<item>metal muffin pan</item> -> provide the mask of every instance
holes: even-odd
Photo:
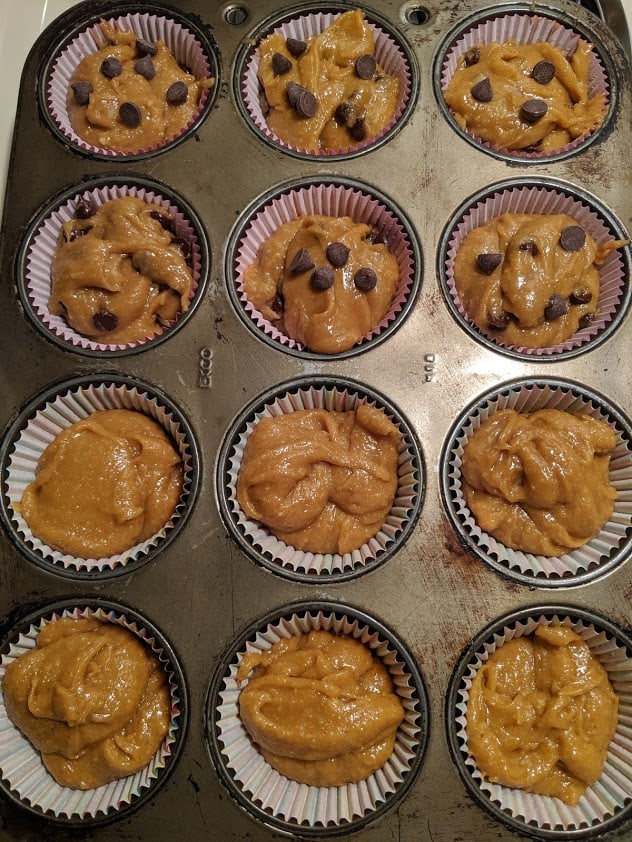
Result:
[[[89,840],[278,840],[280,830],[249,814],[224,790],[207,751],[206,699],[214,672],[240,629],[255,627],[273,611],[298,602],[350,604],[393,631],[422,671],[428,695],[428,743],[421,766],[398,804],[347,836],[365,842],[394,837],[403,840],[526,840],[537,834],[534,828],[511,829],[472,801],[452,759],[443,734],[444,699],[454,667],[470,640],[494,619],[518,610],[558,602],[597,613],[625,632],[632,626],[632,566],[625,556],[609,574],[576,587],[540,588],[537,583],[512,581],[477,558],[463,545],[443,507],[440,490],[441,454],[448,432],[467,406],[512,380],[548,377],[574,382],[631,416],[630,314],[622,313],[614,331],[575,357],[542,361],[501,353],[462,328],[447,305],[437,264],[443,233],[459,207],[505,179],[549,178],[596,199],[629,234],[632,227],[632,70],[618,41],[600,20],[568,0],[551,0],[536,12],[569,17],[603,44],[616,82],[616,104],[605,127],[586,147],[552,162],[508,161],[480,150],[456,132],[438,100],[432,74],[448,36],[476,15],[530,9],[532,4],[465,0],[457,4],[404,2],[364,3],[368,16],[383,17],[407,46],[419,77],[414,106],[399,129],[372,150],[334,160],[307,160],[269,146],[247,123],[234,77],[249,37],[289,11],[284,0],[213,4],[192,0],[171,3],[175,10],[193,18],[215,45],[220,73],[214,106],[193,132],[169,149],[137,160],[103,160],[75,150],[52,131],[34,93],[56,46],[88,18],[102,13],[102,3],[89,0],[57,20],[34,44],[23,73],[2,230],[0,313],[2,353],[0,429],[7,431],[33,396],[77,376],[117,376],[142,381],[176,404],[190,423],[199,446],[199,494],[187,521],[154,562],[105,581],[72,578],[29,562],[8,534],[0,534],[0,617],[5,635],[21,617],[53,601],[79,594],[120,602],[152,619],[177,650],[189,689],[189,725],[184,745],[168,779],[142,807],[110,826],[85,828],[81,835]],[[405,416],[420,443],[425,469],[425,490],[419,515],[403,547],[370,572],[338,582],[304,582],[283,577],[254,562],[232,538],[220,515],[213,479],[225,434],[255,398],[290,380],[312,376],[352,380],[383,396]],[[267,343],[246,326],[227,292],[226,264],[230,235],[241,214],[285,184],[318,176],[358,182],[396,202],[416,235],[423,285],[397,329],[359,354],[335,360],[302,358]],[[17,256],[30,221],[56,195],[99,177],[154,179],[180,196],[201,220],[210,244],[210,274],[204,296],[187,321],[154,346],[128,356],[88,356],[50,342],[24,313],[17,290]],[[54,826],[0,797],[0,819],[6,840],[74,839],[73,829]],[[626,818],[599,837],[604,842],[629,840],[632,826]],[[630,266],[629,245],[623,254],[627,274]],[[314,12],[318,3],[296,5]],[[112,14],[125,4],[107,4]]]

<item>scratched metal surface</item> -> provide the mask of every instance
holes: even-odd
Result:
[[[411,25],[404,16],[411,3],[366,3],[391,20],[408,39],[420,69],[419,104],[404,129],[383,147],[347,162],[304,162],[266,147],[244,123],[232,98],[231,68],[241,40],[269,14],[288,5],[280,0],[241,3],[250,16],[242,25],[230,25],[223,14],[235,4],[182,0],[177,7],[200,15],[213,34],[221,56],[221,90],[214,110],[195,135],[170,152],[132,164],[93,161],[62,146],[40,119],[34,95],[37,71],[50,45],[46,32],[35,46],[24,68],[4,214],[1,263],[1,379],[0,426],[3,430],[33,393],[76,374],[114,372],[141,378],[159,387],[181,407],[195,428],[201,445],[202,491],[184,531],[154,561],[127,575],[102,583],[70,581],[27,563],[3,533],[0,537],[0,617],[5,631],[18,614],[63,596],[94,595],[129,604],[157,624],[179,653],[190,689],[190,723],[185,746],[173,774],[142,809],[109,826],[81,830],[81,838],[93,840],[250,839],[259,842],[280,837],[257,823],[230,800],[211,767],[204,739],[204,699],[215,662],[240,629],[272,609],[297,599],[330,599],[346,602],[379,618],[406,642],[423,672],[431,699],[430,736],[424,764],[407,797],[377,823],[353,835],[359,842],[501,840],[523,839],[495,822],[467,796],[447,753],[442,704],[452,669],[465,644],[492,618],[522,606],[560,602],[598,610],[628,630],[632,624],[632,564],[623,564],[610,576],[579,588],[533,589],[502,578],[462,550],[440,504],[438,462],[444,436],[463,407],[486,389],[509,379],[540,374],[576,380],[601,392],[629,415],[632,408],[629,368],[631,347],[629,314],[614,336],[595,350],[570,360],[536,364],[504,357],[468,339],[449,313],[440,291],[435,256],[443,227],[461,201],[496,180],[535,173],[565,180],[596,195],[630,229],[632,225],[632,101],[630,68],[607,28],[567,0],[547,4],[573,13],[608,45],[620,78],[620,103],[610,130],[581,154],[559,162],[534,166],[510,165],[474,149],[454,134],[438,107],[432,88],[432,62],[445,33],[475,9],[500,6],[469,0],[424,3],[431,16],[425,25]],[[226,428],[249,400],[277,382],[312,372],[352,377],[385,393],[410,419],[422,444],[428,482],[420,520],[403,550],[376,571],[341,584],[305,584],[288,581],[257,567],[233,545],[222,524],[212,490],[216,454]],[[241,209],[275,184],[314,173],[341,175],[367,182],[393,198],[410,216],[423,250],[423,281],[420,297],[404,324],[384,343],[351,359],[310,363],[267,346],[245,328],[228,301],[222,272],[224,244]],[[150,175],[179,190],[198,212],[207,228],[212,250],[212,275],[205,300],[183,329],[156,349],[122,359],[92,359],[54,346],[29,325],[17,302],[13,265],[22,230],[36,209],[56,192],[91,176],[123,172]],[[75,839],[76,833],[35,820],[5,801],[0,804],[0,838],[8,840]],[[602,837],[609,842],[630,839],[630,823]]]

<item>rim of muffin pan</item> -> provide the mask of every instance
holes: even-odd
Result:
[[[293,601],[270,611],[241,630],[217,660],[205,699],[205,741],[211,764],[233,802],[243,811],[267,827],[300,838],[341,837],[370,825],[401,802],[415,781],[423,763],[430,735],[430,704],[423,675],[408,647],[396,633],[379,618],[347,603],[323,599]],[[230,769],[225,734],[236,740],[254,755],[251,739],[235,714],[235,723],[229,710],[230,722],[227,730],[221,721],[224,711],[235,706],[238,693],[234,676],[242,653],[271,644],[279,637],[294,636],[291,623],[303,633],[328,626],[365,642],[388,668],[406,712],[406,718],[399,728],[395,753],[412,755],[399,781],[388,780],[393,790],[376,797],[380,784],[376,779],[381,769],[357,786],[367,786],[366,796],[377,801],[374,809],[347,819],[330,815],[343,797],[346,787],[319,787],[293,782],[273,771],[264,760],[253,759],[264,771],[268,769],[288,793],[277,809],[248,793],[248,786],[236,779],[237,772]],[[291,815],[281,816],[282,811],[300,810],[301,806],[308,813],[301,822]],[[328,812],[326,823],[312,815],[320,808]]]
[[[611,55],[612,50],[601,38],[598,33],[592,30],[576,17],[562,9],[534,5],[528,2],[511,2],[506,4],[500,3],[486,9],[480,9],[461,19],[442,40],[433,60],[432,78],[435,98],[446,121],[457,135],[478,151],[504,161],[527,166],[559,161],[576,156],[609,134],[613,120],[618,108],[619,96],[619,87],[616,68]],[[450,51],[464,34],[476,25],[511,15],[530,16],[559,23],[591,44],[595,55],[602,66],[607,84],[608,102],[603,120],[591,133],[549,153],[528,153],[520,150],[510,151],[496,148],[489,142],[477,137],[460,127],[444,99],[442,91],[442,79],[444,63]],[[596,23],[601,26],[602,22],[596,17]]]
[[[160,389],[134,377],[116,374],[96,373],[79,376],[50,385],[27,401],[14,420],[7,426],[0,440],[0,467],[2,482],[0,501],[0,521],[12,543],[21,556],[41,569],[67,579],[82,581],[99,581],[121,577],[155,560],[179,535],[197,502],[201,476],[200,449],[193,428],[180,408]],[[183,461],[184,481],[181,497],[170,519],[157,534],[123,552],[104,559],[84,559],[53,550],[42,541],[33,536],[21,517],[13,510],[9,487],[10,469],[17,445],[31,423],[40,416],[49,436],[56,427],[59,433],[73,422],[73,410],[64,403],[64,399],[74,401],[84,411],[89,400],[85,395],[92,387],[113,390],[118,396],[113,405],[111,399],[99,398],[106,406],[93,405],[83,418],[102,408],[125,408],[143,412],[134,404],[147,398],[156,414],[145,413],[167,432]],[[17,466],[15,471],[22,485],[27,484],[32,471],[31,458],[28,465]],[[36,453],[35,446],[43,451],[44,447],[42,436],[38,434],[24,452]],[[21,532],[26,529],[28,538]],[[119,401],[118,394],[125,398]],[[76,400],[78,394],[84,396]]]
[[[95,358],[114,358],[135,355],[162,345],[182,329],[197,310],[204,297],[211,271],[211,250],[206,229],[199,215],[183,196],[161,181],[134,174],[124,175],[117,174],[95,177],[66,188],[56,194],[34,214],[27,226],[16,256],[15,273],[19,298],[28,320],[45,338],[63,350]],[[191,252],[191,272],[195,288],[190,298],[188,309],[180,313],[156,335],[129,343],[110,344],[86,337],[73,329],[62,316],[52,316],[46,304],[37,302],[30,286],[31,275],[40,273],[37,248],[38,242],[48,227],[51,234],[58,233],[66,218],[72,218],[72,205],[87,193],[105,195],[109,192],[116,194],[127,187],[142,192],[144,200],[177,210],[181,218],[178,222],[178,233],[191,234],[187,241]],[[50,241],[47,245],[49,253],[54,247]]]
[[[40,37],[46,40],[43,60],[37,72],[37,99],[40,113],[53,136],[71,151],[97,161],[133,162],[158,156],[178,146],[196,133],[212,111],[218,98],[221,84],[221,67],[220,54],[210,28],[199,16],[165,4],[152,2],[109,2],[106,9],[96,7],[94,3],[83,4],[64,13],[54,20]],[[74,133],[63,129],[52,114],[49,98],[49,89],[56,63],[68,45],[90,27],[95,26],[102,20],[113,21],[134,14],[173,21],[189,32],[200,45],[209,66],[209,74],[215,81],[212,87],[206,91],[205,99],[195,118],[178,134],[157,147],[135,152],[121,152],[93,147]]]
[[[232,72],[232,82],[233,96],[238,110],[245,123],[265,145],[294,158],[307,161],[326,163],[349,160],[375,150],[387,143],[406,125],[416,106],[420,88],[420,73],[415,55],[405,36],[391,21],[372,8],[362,8],[365,19],[370,25],[384,33],[397,45],[403,55],[408,73],[409,91],[400,115],[393,124],[373,139],[368,139],[352,146],[347,151],[317,153],[301,150],[278,138],[270,131],[260,129],[244,100],[243,86],[246,78],[247,65],[256,52],[259,42],[276,29],[296,18],[300,18],[312,14],[339,14],[353,10],[356,6],[330,0],[324,3],[312,2],[298,3],[290,8],[285,8],[262,21],[243,38],[234,60]]]
[[[530,348],[506,344],[485,334],[467,314],[460,300],[453,280],[449,277],[447,269],[452,239],[463,220],[485,202],[522,189],[529,191],[542,190],[543,194],[551,193],[575,203],[596,218],[596,222],[610,234],[613,240],[630,240],[630,235],[616,215],[598,197],[581,187],[555,177],[532,175],[512,178],[489,184],[464,200],[454,212],[442,231],[437,252],[437,270],[442,294],[451,315],[459,326],[477,343],[495,352],[511,358],[537,363],[549,363],[574,358],[593,350],[612,337],[626,317],[632,300],[632,264],[630,244],[618,248],[609,259],[622,261],[619,300],[609,304],[602,327],[588,326],[579,330],[560,345],[573,344],[566,349]],[[527,197],[513,200],[518,204],[530,201]],[[597,267],[601,277],[601,265]],[[600,294],[600,307],[603,302]]]
[[[535,821],[519,814],[525,806],[520,799],[531,794],[516,797],[514,811],[502,804],[500,799],[485,792],[484,786],[490,787],[469,757],[464,728],[466,706],[467,684],[477,668],[474,662],[484,662],[487,655],[499,648],[506,639],[531,633],[530,626],[540,620],[548,621],[547,625],[565,624],[577,631],[587,642],[592,639],[595,645],[590,647],[598,657],[610,656],[616,648],[623,663],[620,667],[615,663],[610,678],[614,684],[632,681],[632,639],[628,631],[598,612],[578,606],[554,603],[521,607],[494,619],[475,635],[459,656],[453,670],[445,696],[444,709],[444,724],[450,757],[467,792],[480,807],[500,824],[511,830],[539,840],[568,840],[592,838],[614,829],[629,819],[632,812],[632,797],[628,793],[627,802],[606,819],[591,824],[584,818],[579,827],[562,827],[562,820],[571,808],[551,796],[551,820]],[[618,765],[627,761],[619,756],[621,749],[613,755],[613,776],[618,775]],[[621,791],[621,780],[616,782]],[[508,786],[500,789],[511,791]],[[495,790],[501,785],[493,784]]]
[[[144,770],[95,789],[82,791],[59,786],[45,770],[38,757],[39,753],[7,718],[4,709],[3,744],[8,744],[11,735],[7,732],[15,732],[11,743],[19,743],[19,756],[32,766],[35,756],[42,769],[42,777],[49,780],[39,787],[39,791],[49,799],[48,806],[33,802],[25,795],[20,795],[19,782],[12,784],[8,781],[4,771],[0,769],[0,791],[12,803],[32,816],[41,818],[58,826],[103,826],[127,817],[145,804],[172,774],[184,746],[189,722],[189,689],[180,659],[172,644],[158,626],[137,610],[126,604],[105,597],[80,595],[60,599],[35,609],[28,607],[29,613],[15,621],[13,616],[4,623],[0,648],[2,661],[25,640],[24,646],[33,646],[28,641],[38,634],[43,621],[76,613],[105,618],[105,622],[112,622],[127,628],[149,646],[158,655],[168,677],[172,706],[170,730],[161,747],[145,770],[153,764],[153,773],[148,780]],[[130,780],[126,797],[121,782],[136,776],[145,778],[134,784]],[[61,793],[62,803],[54,804],[56,791]],[[108,801],[119,803],[118,808]],[[158,754],[165,755],[158,761]]]
[[[268,346],[289,355],[303,359],[322,362],[352,358],[374,348],[390,337],[402,326],[418,300],[422,284],[423,252],[415,229],[405,211],[387,195],[378,189],[359,180],[339,175],[313,175],[292,179],[272,187],[253,200],[240,215],[229,235],[224,255],[224,272],[227,291],[230,303],[242,322],[254,335]],[[371,328],[370,332],[352,347],[339,353],[318,353],[308,350],[299,342],[284,334],[258,312],[239,288],[237,283],[240,270],[238,265],[239,253],[247,241],[249,230],[258,218],[269,212],[279,216],[275,204],[283,202],[284,197],[294,195],[299,202],[300,194],[321,186],[348,192],[351,202],[361,205],[366,199],[373,206],[372,216],[378,214],[385,219],[395,232],[391,238],[403,253],[402,260],[408,264],[409,282],[401,283],[405,267],[400,265],[400,289],[395,295],[388,312],[379,323]],[[287,218],[295,219],[298,214]]]
[[[251,561],[274,575],[297,582],[319,584],[348,581],[377,569],[395,556],[407,542],[420,516],[426,490],[426,470],[421,446],[413,426],[399,408],[379,391],[353,379],[327,375],[304,375],[275,385],[251,400],[229,425],[218,451],[215,473],[215,496],[221,518],[232,539]],[[402,436],[398,467],[400,483],[388,517],[378,532],[360,547],[348,553],[319,553],[297,550],[274,536],[266,526],[247,517],[238,503],[236,493],[237,479],[241,464],[240,446],[245,443],[254,426],[279,399],[291,403],[293,412],[309,404],[314,391],[324,393],[336,411],[347,411],[363,403],[376,406],[397,426]]]

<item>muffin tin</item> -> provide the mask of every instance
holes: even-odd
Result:
[[[343,615],[345,610],[393,636],[422,677],[428,702],[422,704],[424,748],[400,795],[353,826],[335,812],[335,792],[325,820],[307,828],[304,835],[379,840],[387,837],[504,840],[538,838],[535,825],[512,825],[503,813],[471,795],[456,755],[447,749],[453,723],[443,703],[461,652],[491,623],[518,611],[543,613],[562,602],[567,613],[593,612],[625,636],[632,625],[632,568],[629,562],[632,504],[628,489],[622,489],[619,523],[623,550],[598,576],[570,577],[553,585],[543,577],[516,578],[480,558],[454,523],[442,485],[444,451],[462,416],[489,396],[510,393],[517,382],[531,387],[545,380],[577,393],[582,401],[601,398],[626,436],[630,417],[630,246],[620,250],[621,282],[617,300],[597,335],[566,353],[534,355],[507,352],[465,327],[446,283],[447,233],[465,211],[500,185],[544,187],[597,208],[606,227],[629,236],[632,225],[632,102],[630,65],[614,36],[597,18],[566,0],[553,0],[535,12],[596,38],[610,84],[608,122],[585,144],[551,160],[511,159],[489,152],[457,133],[440,100],[438,80],[445,52],[466,27],[498,13],[529,15],[530,2],[487,3],[475,0],[454,4],[416,3],[363,4],[369,18],[401,40],[407,58],[412,106],[384,139],[354,154],[313,159],[270,144],[253,125],[240,96],[250,38],[293,17],[284,1],[209,4],[196,0],[141,5],[143,13],[187,18],[212,48],[217,85],[199,122],[175,144],[148,157],[116,159],[79,150],[49,125],[42,92],[52,54],[103,11],[100,2],[87,0],[53,23],[34,45],[23,74],[7,188],[0,263],[3,362],[1,419],[3,465],[16,427],[42,397],[71,383],[109,380],[142,386],[167,400],[189,424],[195,451],[196,501],[150,563],[133,563],[108,578],[37,561],[22,547],[7,521],[0,537],[0,617],[4,639],[26,618],[61,600],[119,602],[156,626],[177,652],[188,691],[188,728],[177,760],[157,791],[113,826],[81,825],[86,839],[276,839],[280,832],[301,837],[300,823],[281,828],[264,809],[250,810],[223,772],[213,749],[216,693],[232,658],[250,635],[294,611]],[[404,540],[379,563],[342,577],[293,575],[257,561],[226,522],[225,444],[266,396],[308,382],[352,383],[361,394],[379,398],[404,420],[419,454],[417,500]],[[202,264],[208,247],[207,276],[200,279],[201,293],[185,320],[133,353],[105,352],[56,341],[29,313],[22,279],[24,243],[52,202],[90,190],[93,183],[151,183],[159,193],[199,221]],[[328,359],[290,349],[256,328],[235,294],[235,251],[242,228],[272,196],[316,182],[350,185],[393,209],[410,241],[412,290],[390,327],[349,355]],[[13,798],[0,798],[3,831],[8,840],[73,839],[73,831],[32,813]],[[632,831],[626,810],[602,829],[604,842],[623,842]],[[345,3],[296,3],[296,15],[342,12]],[[109,3],[112,16],[139,11],[139,4]],[[598,825],[581,829],[582,838],[601,833]]]

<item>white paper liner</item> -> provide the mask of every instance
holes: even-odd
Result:
[[[451,233],[446,253],[446,271],[447,287],[461,318],[488,339],[517,353],[535,357],[558,355],[583,346],[598,336],[612,320],[617,312],[624,292],[625,282],[624,265],[620,250],[612,251],[602,264],[598,265],[600,288],[598,308],[590,324],[579,330],[565,342],[553,346],[533,348],[505,343],[492,331],[483,331],[469,317],[459,298],[454,277],[454,261],[459,248],[466,235],[503,213],[521,213],[550,215],[564,213],[574,218],[578,224],[588,232],[599,246],[617,239],[596,210],[579,200],[558,190],[544,186],[540,187],[517,187],[499,190],[480,200],[462,216]]]
[[[259,329],[285,347],[300,350],[307,350],[303,344],[283,333],[258,310],[248,299],[244,288],[244,275],[246,268],[255,261],[259,248],[280,226],[301,216],[320,215],[339,217],[348,216],[358,222],[365,223],[378,229],[384,236],[390,249],[397,261],[400,274],[400,280],[390,307],[383,319],[377,324],[354,347],[364,346],[394,322],[413,293],[415,266],[412,248],[406,231],[394,211],[372,196],[352,187],[332,184],[315,184],[285,192],[266,203],[248,223],[238,242],[234,260],[235,272],[235,285],[243,307]]]
[[[155,204],[167,211],[174,220],[176,236],[182,237],[191,247],[191,266],[192,282],[188,302],[190,308],[199,288],[202,270],[202,257],[198,239],[194,228],[181,209],[157,190],[131,185],[107,185],[80,192],[52,210],[33,234],[25,255],[24,287],[33,311],[41,323],[52,333],[72,346],[101,352],[118,351],[134,348],[156,339],[176,325],[189,310],[181,311],[177,317],[162,328],[157,324],[157,333],[144,339],[126,343],[103,343],[87,337],[74,330],[62,316],[54,315],[49,311],[49,300],[51,292],[51,266],[63,224],[74,218],[77,202],[81,199],[91,199],[97,207],[112,199],[128,197],[137,197],[149,204]]]
[[[559,830],[562,834],[575,829],[594,828],[595,833],[599,833],[599,824],[617,813],[632,800],[632,731],[629,726],[632,719],[632,656],[621,643],[599,628],[598,622],[593,624],[572,616],[556,615],[552,617],[535,615],[505,627],[489,638],[472,659],[464,675],[455,710],[456,734],[466,769],[482,793],[496,806],[515,819],[541,829]],[[466,729],[468,700],[473,678],[480,666],[507,640],[532,634],[539,625],[567,625],[582,637],[605,668],[619,700],[619,720],[617,730],[609,747],[602,776],[596,784],[588,788],[575,807],[566,804],[557,798],[539,795],[489,782],[483,777],[469,751]]]
[[[127,805],[155,782],[170,757],[178,730],[181,710],[181,692],[174,674],[167,666],[168,656],[150,633],[136,622],[113,610],[82,608],[77,607],[42,617],[41,621],[33,624],[11,645],[8,653],[2,656],[0,667],[0,685],[2,685],[7,665],[36,646],[37,636],[45,625],[66,616],[94,618],[120,625],[134,633],[156,653],[165,667],[169,681],[171,700],[171,722],[168,734],[148,765],[135,774],[116,780],[92,790],[78,790],[59,785],[43,765],[40,754],[8,717],[3,696],[0,692],[0,774],[10,790],[29,806],[58,817],[80,820],[118,810]]]
[[[5,497],[7,501],[7,512],[20,540],[53,566],[85,572],[102,571],[125,566],[151,552],[158,546],[181,517],[189,501],[193,463],[192,448],[185,431],[177,419],[157,398],[135,387],[112,383],[97,383],[72,389],[62,389],[58,395],[48,400],[43,408],[37,410],[16,439],[7,461],[5,483]],[[156,534],[119,554],[104,558],[80,558],[55,550],[34,536],[24,518],[15,509],[28,485],[35,480],[37,464],[45,449],[63,429],[97,411],[97,410],[124,409],[140,412],[155,420],[170,436],[182,459],[184,477],[181,498],[171,518]]]
[[[397,77],[399,84],[399,98],[395,112],[390,122],[378,135],[365,139],[359,143],[350,142],[349,146],[342,149],[310,151],[292,145],[281,139],[268,128],[261,102],[261,85],[258,78],[259,50],[255,48],[246,63],[241,83],[241,89],[245,106],[257,129],[269,140],[281,147],[315,157],[324,157],[344,155],[353,155],[366,148],[375,144],[389,133],[402,117],[409,102],[411,90],[411,79],[408,61],[403,51],[390,35],[372,22],[367,21],[374,35],[376,61],[388,75]],[[277,34],[305,41],[314,35],[320,34],[338,18],[341,13],[325,12],[300,15],[281,24],[265,35]]]
[[[130,13],[112,18],[101,16],[91,25],[74,37],[63,50],[55,62],[46,83],[46,100],[51,116],[67,139],[83,150],[111,157],[126,157],[164,148],[185,132],[198,118],[203,111],[209,96],[209,90],[202,91],[195,115],[188,125],[175,135],[157,146],[131,152],[122,152],[91,145],[76,134],[70,122],[67,106],[67,94],[72,74],[83,59],[99,50],[103,39],[99,24],[103,20],[119,30],[132,31],[139,37],[151,42],[162,41],[167,47],[180,65],[189,69],[197,79],[209,78],[211,74],[211,65],[202,45],[192,32],[177,21],[146,13]]]
[[[598,403],[567,386],[540,385],[533,383],[502,390],[499,394],[483,401],[463,421],[451,451],[447,454],[451,500],[456,517],[464,530],[481,549],[509,570],[547,579],[567,578],[596,569],[606,561],[613,552],[632,543],[632,444],[629,434],[622,430],[610,414],[607,406]],[[495,412],[507,408],[526,413],[546,408],[585,414],[609,424],[617,435],[617,443],[611,455],[609,471],[610,480],[617,492],[613,514],[596,536],[582,546],[559,557],[549,557],[522,552],[506,546],[479,528],[463,496],[461,472],[463,450],[471,435]]]
[[[231,664],[220,691],[216,725],[221,754],[226,769],[253,803],[270,814],[298,825],[321,826],[341,825],[373,812],[396,791],[408,772],[422,742],[419,705],[422,692],[416,685],[404,662],[389,642],[381,637],[379,631],[351,616],[321,610],[304,614],[288,614],[255,635],[238,654],[238,662]],[[399,728],[393,753],[384,766],[362,782],[334,787],[319,787],[300,784],[281,775],[266,762],[253,743],[239,716],[238,701],[241,688],[234,678],[244,653],[266,651],[278,640],[308,633],[313,630],[325,630],[357,639],[369,648],[386,666],[405,711],[405,717]]]
[[[237,483],[248,436],[263,417],[274,417],[304,409],[324,408],[330,411],[351,411],[364,402],[379,407],[375,400],[365,399],[342,383],[339,388],[309,387],[281,394],[268,402],[264,408],[247,421],[245,430],[237,435],[226,461],[226,473],[228,477],[227,500],[238,531],[256,551],[286,569],[316,575],[338,573],[354,570],[358,571],[375,561],[382,552],[392,549],[395,543],[401,540],[404,528],[415,510],[421,493],[422,465],[412,446],[413,439],[408,433],[401,419],[389,416],[402,433],[398,464],[398,489],[389,515],[379,531],[359,548],[347,553],[314,553],[294,548],[276,537],[261,522],[248,519],[237,500]]]
[[[506,14],[485,20],[462,33],[444,57],[441,72],[441,90],[445,91],[457,68],[457,60],[464,53],[475,46],[497,42],[502,43],[512,38],[519,44],[531,44],[541,42],[547,42],[569,55],[574,52],[579,42],[584,40],[580,35],[553,18],[524,14]],[[469,130],[464,132],[485,148],[518,158],[531,159],[544,159],[561,155],[578,148],[602,126],[603,122],[594,129],[576,138],[561,148],[547,152],[512,150],[500,147],[482,139]],[[599,93],[604,94],[604,105],[607,110],[609,101],[609,81],[600,57],[593,46],[588,77],[588,93],[589,99]]]

